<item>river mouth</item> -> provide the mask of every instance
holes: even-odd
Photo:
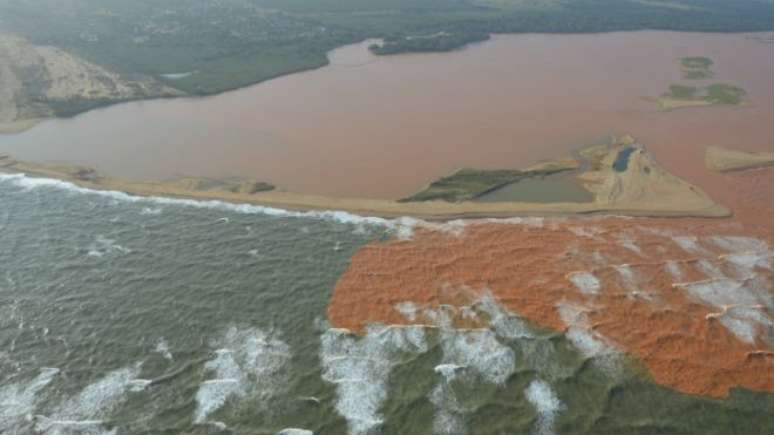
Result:
[[[332,51],[330,66],[287,76],[246,88],[206,98],[133,102],[92,111],[70,119],[49,120],[22,134],[0,136],[0,150],[23,160],[90,165],[110,175],[130,180],[162,180],[183,176],[222,178],[241,177],[269,182],[284,190],[337,197],[395,199],[407,196],[429,182],[459,167],[490,168],[521,168],[543,159],[555,158],[607,134],[630,133],[641,139],[672,172],[711,191],[719,179],[702,168],[703,147],[715,143],[752,151],[764,151],[771,136],[768,120],[774,115],[774,93],[766,77],[774,76],[774,47],[740,34],[710,34],[647,31],[586,35],[497,35],[491,40],[452,53],[374,57],[366,50],[371,40]],[[738,84],[747,90],[753,103],[747,107],[711,107],[664,113],[642,96],[655,96],[683,77],[677,62],[681,56],[709,56],[715,61],[715,80]]]

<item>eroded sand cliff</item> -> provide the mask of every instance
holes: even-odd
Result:
[[[155,97],[177,96],[183,94],[148,77],[129,79],[57,48],[48,46],[36,46],[21,38],[6,34],[0,34],[0,133],[18,132],[31,127],[38,121],[52,116],[73,114],[79,111],[78,106],[91,107],[112,102]]]

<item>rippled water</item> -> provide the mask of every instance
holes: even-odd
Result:
[[[439,329],[374,327],[360,338],[328,326],[325,312],[333,287],[353,254],[363,243],[405,231],[409,223],[360,218],[342,213],[293,213],[258,207],[163,199],[139,199],[116,193],[91,192],[49,180],[35,180],[19,176],[0,176],[0,433],[267,433],[303,433],[300,428],[322,434],[365,433],[405,434],[410,433],[771,433],[772,396],[736,390],[728,400],[718,401],[688,397],[651,384],[625,356],[602,361],[585,357],[561,334],[536,330],[488,300],[479,309],[493,320],[493,329],[460,332],[445,324],[443,312],[435,313]]]

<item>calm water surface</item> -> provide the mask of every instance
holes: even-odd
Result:
[[[331,66],[282,78],[214,97],[129,103],[90,112],[69,120],[51,120],[21,135],[0,137],[0,149],[25,159],[90,164],[118,176],[137,179],[159,179],[177,175],[248,176],[270,181],[288,190],[336,195],[395,198],[411,193],[432,179],[458,167],[520,167],[541,159],[551,158],[611,133],[629,132],[641,139],[668,168],[691,180],[722,189],[722,181],[703,170],[703,146],[714,144],[753,150],[773,149],[774,124],[774,44],[754,41],[744,35],[680,33],[648,31],[589,35],[503,35],[452,53],[374,57],[367,52],[366,43],[344,47],[330,53]],[[672,83],[682,83],[678,60],[682,56],[709,56],[715,61],[715,80],[741,86],[751,95],[751,105],[744,108],[705,108],[662,113],[641,97],[659,95]]]

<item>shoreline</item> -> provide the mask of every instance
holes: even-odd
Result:
[[[636,217],[691,218],[726,218],[733,215],[730,210],[714,202],[668,201],[650,201],[632,200],[611,202],[607,201],[595,201],[583,203],[558,202],[553,203],[501,202],[484,203],[467,201],[456,203],[433,201],[407,203],[392,200],[322,196],[277,190],[265,192],[243,193],[217,189],[198,189],[176,182],[126,181],[98,174],[92,169],[75,166],[50,166],[14,160],[7,156],[0,156],[0,173],[19,174],[34,178],[47,178],[67,182],[79,187],[99,191],[115,191],[142,197],[165,197],[198,200],[217,200],[235,204],[247,204],[270,207],[294,211],[342,211],[358,215],[387,218],[410,217],[433,221],[446,221],[458,219],[588,215],[615,215]]]
[[[370,36],[352,42],[337,46],[326,52],[324,60],[315,64],[274,74],[253,82],[231,86],[215,92],[191,93],[175,87],[173,81],[164,78],[159,81],[181,93],[169,96],[161,95],[127,99],[104,100],[87,109],[74,111],[64,116],[58,115],[7,121],[0,121],[0,135],[11,135],[23,133],[48,120],[67,119],[89,112],[127,103],[169,99],[204,99],[245,89],[287,76],[306,73],[334,65],[331,61],[331,53],[346,47],[365,43],[381,38]],[[446,54],[467,49],[474,46],[486,43],[501,36],[540,35],[565,36],[570,35],[595,35],[621,33],[667,32],[687,34],[720,34],[741,35],[750,38],[760,34],[767,35],[773,30],[714,31],[710,30],[699,31],[641,28],[643,29],[596,31],[569,33],[555,32],[536,32],[508,33],[490,32],[487,40],[471,42],[449,50],[437,51],[411,51],[387,54],[372,53],[366,46],[367,51],[375,56],[380,57],[438,54]],[[714,104],[694,104],[689,106],[667,107],[658,108],[662,111],[668,111],[690,107],[700,107],[709,106]],[[661,97],[642,97],[660,104]]]

